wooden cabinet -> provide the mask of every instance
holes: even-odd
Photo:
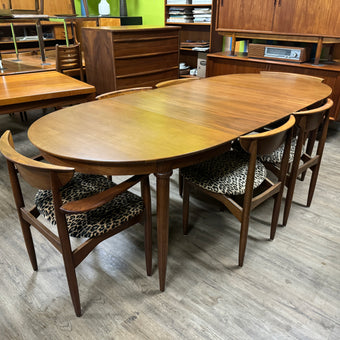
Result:
[[[328,65],[314,65],[309,63],[297,64],[287,62],[273,61],[243,57],[233,56],[228,55],[225,53],[215,53],[213,54],[208,54],[207,63],[207,76],[213,76],[237,73],[258,73],[261,71],[273,71],[295,73],[303,74],[320,77],[324,79],[324,83],[328,84],[333,90],[331,97],[334,102],[330,115],[332,120],[340,120],[340,64]]]
[[[179,76],[179,27],[165,26],[160,27],[146,26],[123,26],[119,27],[110,27],[82,28],[83,45],[86,65],[86,72],[87,82],[95,86],[98,94],[120,89],[144,86],[153,86],[158,82],[176,78]]]
[[[315,35],[319,36],[340,37],[340,1],[338,0],[271,0],[218,0],[217,31],[231,31],[235,30],[242,31],[282,33],[283,34]]]
[[[218,0],[218,6],[217,29],[246,30],[271,31],[272,27],[274,8],[275,10],[274,1],[272,0]]]
[[[340,0],[330,0],[326,1],[322,0],[281,0],[277,2],[273,24],[273,31],[276,32],[291,33],[305,35],[312,35],[335,36],[340,37]]]
[[[208,46],[208,50],[203,52],[216,52],[222,50],[222,36],[217,33],[215,28],[216,14],[216,6],[217,0],[207,1],[207,3],[193,4],[168,4],[166,0],[165,1],[165,25],[178,25],[181,30],[180,33],[180,39],[181,45],[186,42],[207,42]],[[172,22],[170,16],[170,8],[173,9],[185,8],[191,14],[193,10],[197,10],[207,8],[211,10],[211,22],[194,22],[194,18],[189,22]],[[192,68],[196,68],[197,66],[198,51],[194,51],[192,47],[184,46],[180,46],[180,62],[184,62]]]

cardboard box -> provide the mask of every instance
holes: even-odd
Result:
[[[206,71],[207,57],[207,53],[199,52],[198,51],[197,68],[197,76],[201,78],[205,78],[206,76]]]

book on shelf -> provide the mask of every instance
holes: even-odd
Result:
[[[235,53],[247,53],[248,51],[248,45],[249,41],[247,40],[237,40],[235,46]],[[232,37],[228,36],[225,36],[223,40],[223,42],[222,51],[226,52],[230,52],[232,49]]]
[[[192,0],[192,4],[212,4],[212,0]]]
[[[170,7],[169,10],[169,16],[167,20],[167,22],[184,23],[189,23],[193,22],[194,17],[193,19],[192,9],[184,7]]]
[[[167,0],[167,4],[170,5],[178,5],[187,4],[191,4],[191,0]]]
[[[194,21],[194,22],[199,23],[210,23],[211,21],[211,8],[194,8],[192,12],[193,13]]]

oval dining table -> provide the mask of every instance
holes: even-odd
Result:
[[[168,246],[169,220],[169,179],[174,169],[195,164],[220,154],[227,150],[230,142],[240,136],[283,118],[294,112],[327,98],[331,93],[331,89],[318,78],[299,76],[293,74],[264,72],[256,74],[232,74],[207,78],[103,100],[94,101],[58,110],[35,121],[28,130],[29,139],[50,163],[74,167],[78,172],[109,175],[155,174],[157,195],[157,228],[158,266],[160,290],[164,292],[165,286]]]

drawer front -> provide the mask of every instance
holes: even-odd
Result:
[[[144,57],[135,58],[119,59],[115,59],[115,63],[116,73],[117,76],[123,75],[134,74],[144,72],[150,72],[167,68],[174,67],[178,67],[178,52],[172,53],[162,54]]]
[[[152,37],[139,40],[128,40],[114,41],[114,53],[116,57],[131,56],[146,55],[152,53],[163,53],[171,51],[175,51],[179,49],[178,37],[173,37],[169,36],[168,38],[163,38],[161,39]]]
[[[141,76],[136,76],[121,78],[117,79],[117,90],[122,89],[135,87],[148,86],[153,86],[162,81],[178,78],[179,74],[178,68],[176,69],[166,70],[164,71],[147,74],[139,75]]]

